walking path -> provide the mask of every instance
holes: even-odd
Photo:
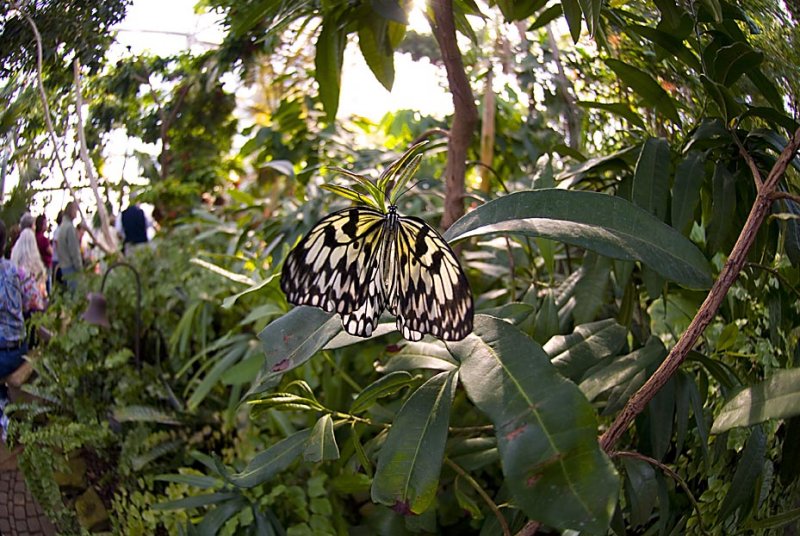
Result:
[[[4,443],[0,440],[0,536],[54,536],[56,531],[52,524],[46,517],[26,487],[23,476],[17,465],[17,455],[21,447],[9,452]]]

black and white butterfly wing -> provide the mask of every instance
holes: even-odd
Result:
[[[385,217],[381,212],[367,207],[353,207],[330,214],[318,222],[288,255],[283,267],[281,278],[281,287],[289,302],[298,305],[310,305],[341,314],[344,329],[350,334],[363,337],[370,336],[376,325],[385,305],[384,289],[380,271],[385,229]]]
[[[445,340],[461,340],[471,332],[473,327],[473,301],[469,284],[454,252],[440,235],[421,219],[410,217],[400,217],[394,249],[395,268],[387,304],[389,309],[397,318],[397,328],[407,340],[420,340],[426,333]]]

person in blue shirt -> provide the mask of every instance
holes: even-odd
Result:
[[[32,281],[22,269],[6,258],[0,258],[0,378],[4,378],[16,370],[23,362],[24,356],[27,352],[27,340],[24,319],[24,315],[33,299],[34,287]],[[0,379],[0,425],[4,437],[7,420],[2,411],[8,400],[7,388],[4,382]],[[5,224],[0,220],[0,251],[5,247],[7,234]]]

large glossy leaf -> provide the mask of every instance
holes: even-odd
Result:
[[[625,343],[627,332],[626,328],[618,324],[612,318],[577,326],[571,335],[559,335],[552,338],[544,345],[543,350],[551,357],[553,364],[562,375],[574,381],[578,381],[590,367],[619,351]]]
[[[254,382],[249,394],[263,391],[276,385],[285,372],[303,364],[321,349],[342,329],[339,316],[313,307],[301,306],[293,309],[283,316],[269,324],[259,334],[265,356],[265,361],[258,377]]]
[[[398,512],[420,514],[429,509],[435,498],[446,444],[451,406],[455,391],[457,373],[453,372],[442,372],[431,378],[409,397],[398,413],[379,454],[377,467],[371,492],[373,501],[388,505]]]
[[[640,208],[621,198],[593,192],[555,189],[544,190],[517,192],[491,201],[470,212],[453,224],[443,236],[450,242],[469,237],[501,232],[507,232],[549,238],[588,249],[609,257],[627,260],[639,260],[663,276],[687,288],[702,289],[711,287],[710,265],[696,246],[677,231]]]
[[[579,529],[591,533],[604,532],[608,525],[617,499],[618,477],[611,463],[598,446],[596,413],[574,384],[560,376],[542,348],[518,329],[493,317],[476,315],[473,333],[462,341],[447,344],[451,351],[461,362],[460,375],[468,396],[494,423],[506,484],[516,504],[531,518],[560,529]]]
[[[335,438],[332,418],[330,414],[326,414],[319,418],[307,440],[306,446],[303,453],[304,459],[311,462],[319,462],[325,460],[334,460],[339,458],[339,449]]]
[[[282,440],[256,455],[246,466],[242,472],[232,473],[218,461],[214,466],[226,480],[237,487],[248,488],[258,485],[270,479],[280,472],[284,470],[305,450],[312,429],[303,429]]]
[[[623,83],[635,92],[648,104],[653,107],[666,117],[677,124],[681,123],[674,102],[667,92],[648,74],[641,70],[618,60],[612,59],[608,59],[604,61],[618,76]]]
[[[756,69],[763,59],[763,55],[755,51],[749,46],[742,42],[735,42],[730,45],[721,47],[716,52],[713,64],[713,80],[727,87],[732,86],[744,73],[752,69]]]
[[[635,168],[632,193],[632,200],[635,204],[664,221],[666,217],[669,192],[670,166],[671,168],[669,144],[664,138],[648,138],[644,144]]]
[[[712,427],[711,432],[717,434],[736,427],[751,426],[772,419],[788,418],[800,415],[800,368],[775,371],[769,379],[742,390],[723,406]]]
[[[383,376],[362,390],[351,404],[350,413],[355,414],[365,411],[375,403],[380,398],[392,395],[403,388],[411,385],[417,381],[416,378],[406,371],[396,371]]]
[[[377,79],[387,91],[391,91],[395,76],[393,51],[389,43],[387,32],[390,21],[371,12],[359,22],[358,33],[359,37],[358,42],[361,52],[368,66]]]
[[[682,43],[683,41],[668,33],[650,27],[633,24],[627,27],[633,31],[663,48],[668,52],[680,60],[685,64],[697,72],[702,72],[702,67],[700,61],[694,53]]]
[[[562,10],[566,20],[573,42],[577,43],[580,37],[581,29],[581,8],[578,0],[561,0]]]
[[[736,221],[734,217],[737,199],[736,184],[735,178],[723,163],[718,163],[715,168],[713,179],[712,213],[708,231],[708,241],[716,250],[727,249],[726,247],[736,231]]]
[[[655,366],[661,362],[667,354],[666,349],[658,337],[651,337],[643,347],[627,355],[616,357],[607,362],[600,363],[588,371],[580,384],[580,388],[589,400],[593,400],[602,394],[618,386],[631,387],[632,381],[637,374]],[[633,386],[634,389],[639,387]]]
[[[717,519],[717,524],[722,522],[740,508],[749,509],[753,502],[753,496],[757,487],[757,480],[761,477],[764,466],[767,439],[763,427],[755,427],[752,431],[742,452],[731,482],[729,490],[721,504]]]

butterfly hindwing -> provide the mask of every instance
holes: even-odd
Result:
[[[384,304],[383,289],[378,277],[384,218],[382,213],[368,207],[355,207],[336,212],[320,220],[290,253],[284,264],[281,279],[281,287],[290,302],[299,305],[309,305],[319,307],[328,312],[341,313],[345,330],[354,335],[369,336],[376,325]]]
[[[390,311],[397,316],[397,328],[407,340],[420,340],[425,332],[445,340],[460,340],[472,331],[473,319],[473,302],[469,284],[454,252],[439,234],[421,219],[410,217],[401,217],[396,242],[397,275],[396,296],[389,296]]]

